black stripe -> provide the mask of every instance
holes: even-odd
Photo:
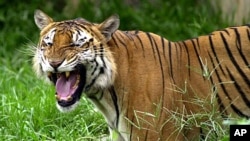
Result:
[[[98,67],[98,63],[97,63],[96,59],[92,62],[95,63],[95,67],[93,71],[92,70],[91,75],[95,75],[94,74]]]
[[[237,69],[237,64],[236,66],[235,61],[234,59],[231,52],[230,51],[228,47],[228,45],[224,36],[221,32],[220,34],[222,39],[228,53],[229,57],[232,57],[231,59],[234,64],[234,66],[235,64]],[[245,115],[233,104],[230,105],[231,107],[235,112],[237,114],[240,116],[247,117],[247,115]],[[232,100],[225,88],[223,84],[221,84],[222,89],[230,101],[232,101]],[[222,82],[222,81],[219,76],[219,75],[216,70],[214,71],[216,72],[218,79],[219,77],[219,81]]]
[[[229,31],[226,29],[222,29],[224,30],[219,30],[224,32],[228,35],[230,35]]]
[[[250,102],[247,97],[243,90],[242,89],[240,85],[239,83],[238,85],[238,83],[235,79],[233,75],[227,67],[226,69],[227,71],[231,80],[235,82],[234,83],[235,88],[241,96],[241,97],[246,105],[247,105],[248,108],[250,108]]]
[[[169,70],[170,68],[170,75],[173,76],[173,68],[172,55],[172,48],[171,43],[172,42],[168,41],[168,48],[169,50],[168,54],[169,58],[170,62],[169,60],[170,65]]]
[[[121,44],[126,48],[126,45],[121,38],[120,39],[121,33],[119,37],[116,33],[116,37]]]
[[[66,35],[70,38],[74,37],[73,36],[73,32],[71,30],[70,32],[66,32]],[[63,35],[65,33],[63,30]]]
[[[202,58],[199,56],[199,53],[197,49],[197,46],[196,46],[194,41],[192,39],[191,41],[193,46],[198,60],[201,68],[203,71],[203,65],[201,61]],[[203,79],[205,79],[204,76]]]
[[[104,44],[100,43],[100,46],[99,49],[102,56],[104,51],[103,45]]]
[[[102,74],[104,73],[104,68],[102,67],[100,67],[99,70],[98,76],[97,74],[96,77],[93,79],[92,80],[90,84],[85,87],[86,91],[88,91],[95,82],[98,77]],[[95,71],[91,72],[94,74]],[[95,69],[97,70],[96,67]],[[98,67],[97,66],[97,68],[98,68]]]
[[[231,51],[227,42],[223,34],[221,32],[220,35],[224,44],[225,47],[228,55],[230,59],[234,65],[235,67],[242,77],[246,84],[248,84],[248,89],[250,86],[250,82],[247,76],[242,70],[238,64],[234,56]]]
[[[104,94],[104,92],[102,91],[100,96],[98,100],[101,100],[103,98]]]
[[[98,90],[95,92],[91,93],[91,95],[88,95],[88,98],[92,100],[97,102],[101,100],[103,98],[104,92],[103,91],[101,92],[99,97],[98,98],[99,90]],[[110,127],[111,129],[111,126]]]
[[[98,55],[100,52],[100,57],[103,57],[104,53],[104,51],[103,44],[100,44],[100,48],[98,49],[99,51]]]
[[[195,38],[197,45],[200,51],[200,47],[199,38]]]
[[[116,40],[114,36],[113,37],[114,33],[112,36],[112,40],[113,40],[117,48],[118,47],[119,49],[119,45],[118,45]]]
[[[238,28],[233,28],[235,32],[236,36],[236,46],[238,50],[238,51],[242,58],[246,66],[250,65],[249,64],[245,56],[242,51],[241,36],[238,30]]]
[[[242,47],[241,43],[241,39],[240,35],[238,31],[238,28],[231,28],[234,30],[236,37],[236,45],[238,49],[241,49]]]
[[[140,37],[141,36],[136,35],[136,36],[139,41],[142,48],[143,54],[144,59],[145,57],[144,46],[142,41]]]
[[[138,34],[139,31],[137,30],[135,30],[134,34]]]
[[[99,75],[102,74],[104,74],[104,68],[102,67],[100,67]]]
[[[211,54],[209,53],[211,52],[207,52],[210,60],[212,64],[214,69],[216,68],[216,66],[213,60],[213,58]],[[212,77],[210,76],[210,80],[213,85],[214,85],[214,82]],[[212,75],[211,73],[213,72],[210,72],[210,75]]]
[[[225,108],[224,103],[223,105],[222,100],[218,93],[216,93],[216,97],[219,108],[220,114],[221,112],[221,116],[223,119],[227,119],[229,114],[228,113]]]
[[[111,95],[112,100],[115,108],[116,114],[116,129],[118,129],[119,119],[119,110],[117,98],[117,95],[115,91],[114,86],[111,86],[109,89],[109,91]]]
[[[219,67],[222,72],[223,75],[225,75],[225,73],[222,67],[222,65],[220,65],[220,62],[218,57],[216,53],[214,43],[213,45],[212,35],[210,35],[208,37],[209,39],[209,43],[215,58],[216,58],[217,64],[218,62]]]
[[[85,30],[89,31],[85,26],[81,24],[76,24]],[[77,27],[77,26],[76,25],[76,27]]]
[[[220,82],[223,82],[220,76],[220,75],[216,69],[215,68],[215,72],[217,79],[218,77],[219,83],[222,83],[218,86],[221,86],[223,92],[230,101],[232,101],[231,97],[230,97],[228,92],[225,87],[223,83]],[[237,113],[239,113],[236,111],[240,111],[232,104],[230,105],[233,110]],[[222,103],[221,100],[222,99],[217,99],[218,103]],[[220,108],[225,109],[224,105],[222,108],[220,105]]]
[[[190,67],[191,67],[190,59],[187,43],[186,45],[185,41],[182,41],[183,44],[185,48],[188,59],[188,69],[189,67],[188,72],[190,78],[188,79],[191,79],[190,75],[191,75]]]
[[[76,30],[79,36],[80,34],[81,36],[81,32],[80,31],[82,30],[79,29],[77,30]],[[78,40],[78,35],[77,38],[76,40]]]
[[[107,68],[106,64],[104,60],[104,57],[102,56],[100,57],[103,63],[105,69],[106,68]]]
[[[104,68],[107,68],[106,64],[104,60],[104,55],[103,57],[104,53],[104,49],[102,44],[100,44],[100,57],[102,62],[104,66]]]
[[[250,33],[249,28],[247,29],[246,30],[248,36],[248,40],[250,40]]]
[[[135,49],[138,49],[138,47],[135,41],[134,40],[133,38],[133,45],[130,46],[137,48]],[[140,52],[141,52],[141,51],[140,50]]]
[[[218,79],[219,83],[222,83],[218,86],[222,86],[221,87],[224,93],[228,98],[231,102],[232,101],[231,96],[230,98],[229,94],[226,89],[223,83],[221,82],[223,82],[220,76],[221,76],[218,72],[217,68],[216,70],[215,68],[214,71],[216,75],[216,76]],[[214,68],[216,67],[214,63],[212,63]],[[212,59],[211,58],[211,60],[212,60]]]
[[[95,82],[97,78],[99,75],[98,75],[93,79],[92,79],[91,83],[85,87],[85,91],[88,91]]]
[[[123,42],[124,37],[122,36],[125,35],[120,33],[120,32],[118,32],[120,36],[116,35],[118,36],[116,36],[118,40],[125,48],[127,52],[127,58],[129,58],[129,52],[127,46],[127,44]],[[122,39],[121,40],[121,38],[122,38]]]
[[[145,136],[146,135],[144,139],[144,141],[148,141],[148,135],[149,130],[150,129],[146,130]]]
[[[243,117],[249,118],[249,116],[244,114],[245,113],[241,113],[243,112],[239,110],[235,105],[231,104],[231,107],[235,112],[238,116]]]
[[[91,37],[88,42],[90,43],[94,41],[93,37],[92,39]]]
[[[213,93],[216,92],[216,96],[218,105],[219,107],[219,111],[221,112],[221,116],[226,119],[228,114],[226,110],[225,111],[225,107],[224,104],[223,104],[221,99],[219,95],[218,94],[215,89],[216,89],[215,85],[216,85],[213,80],[213,77],[210,77],[210,80],[213,85],[213,92],[212,90]],[[211,62],[213,66],[213,68],[216,68],[216,66],[210,53],[208,52],[209,57]]]
[[[93,47],[95,56],[96,58],[97,52],[97,46],[95,45]]]
[[[155,56],[155,51],[153,45],[153,44],[150,33],[146,32],[146,34],[150,42],[150,46],[151,45],[154,57],[154,59],[156,59]]]
[[[162,78],[163,92],[163,98],[164,100],[165,88],[164,90],[165,84],[165,80],[163,67],[160,53],[156,42],[154,38],[151,38],[154,43],[155,48],[157,52],[158,57],[160,65],[161,73],[162,77],[160,78]]]
[[[133,38],[128,34],[130,33],[123,33],[125,36],[131,40],[133,40]]]

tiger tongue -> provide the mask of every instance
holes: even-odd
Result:
[[[76,88],[77,87],[73,88],[76,82],[77,78],[77,74],[72,73],[69,77],[68,80],[65,75],[61,75],[58,79],[56,83],[56,89],[57,95],[61,98],[66,98],[74,93],[76,89]]]

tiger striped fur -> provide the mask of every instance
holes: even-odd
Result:
[[[105,118],[111,132],[115,132],[118,136],[112,140],[125,141],[145,140],[149,141],[164,140],[189,140],[199,138],[200,129],[197,126],[190,129],[182,128],[174,121],[172,116],[180,114],[184,121],[188,115],[204,112],[204,107],[207,107],[207,113],[211,111],[210,103],[216,103],[221,116],[226,118],[230,115],[240,116],[250,118],[250,73],[249,69],[250,53],[250,31],[249,26],[230,27],[222,30],[215,31],[208,35],[202,36],[184,41],[172,42],[156,34],[142,31],[118,31],[119,23],[118,15],[114,15],[99,24],[95,24],[81,18],[70,20],[55,22],[51,18],[38,9],[35,13],[35,19],[36,25],[41,29],[40,39],[35,52],[33,62],[34,69],[39,76],[44,76],[49,79],[55,84],[56,90],[57,107],[62,111],[67,111],[73,109],[82,96],[80,95],[85,95],[99,110]],[[200,105],[193,101],[196,99],[202,100],[208,102],[208,104]],[[216,101],[211,101],[212,96],[216,96]]]

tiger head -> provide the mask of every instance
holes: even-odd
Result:
[[[116,68],[112,54],[107,44],[107,43],[111,38],[112,34],[119,28],[119,19],[117,15],[112,16],[100,24],[93,24],[82,18],[58,22],[54,22],[52,18],[51,18],[40,10],[36,10],[34,17],[36,24],[41,31],[40,33],[40,37],[33,60],[33,67],[38,76],[43,76],[49,79],[56,87],[56,91],[57,107],[62,111],[71,110],[79,100],[82,93],[89,95],[93,94],[112,85],[114,81],[115,77]]]

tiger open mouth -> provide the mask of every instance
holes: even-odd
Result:
[[[86,76],[86,71],[84,66],[80,65],[78,65],[75,70],[69,72],[51,73],[52,72],[48,73],[48,75],[49,79],[53,82],[56,88],[56,98],[59,105],[63,107],[67,107],[72,105],[76,103],[81,97],[81,94],[83,90],[84,84],[85,86]]]

